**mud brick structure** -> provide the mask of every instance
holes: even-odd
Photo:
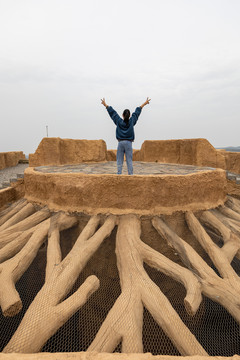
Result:
[[[0,152],[0,170],[5,168],[14,166],[18,164],[20,160],[25,160],[25,156],[23,152],[21,151],[15,151],[13,152]]]
[[[117,360],[229,359],[240,360],[240,197],[237,192],[230,197],[226,169],[238,171],[239,157],[216,150],[205,139],[157,141],[145,141],[140,150],[134,152],[134,175],[116,175],[115,151],[107,151],[104,141],[71,140],[51,138],[43,140],[34,154],[30,156],[30,166],[25,172],[23,183],[24,189],[18,199],[10,198],[11,205],[3,201],[0,207],[0,304],[2,312],[0,317],[1,339],[0,360],[42,359]]]
[[[222,205],[225,202],[227,193],[226,184],[226,173],[222,170],[208,170],[196,173],[185,175],[154,175],[120,176],[108,174],[101,174],[67,173],[63,173],[64,167],[60,167],[57,173],[48,173],[38,168],[30,168],[25,171],[25,196],[27,200],[46,205],[53,210],[62,210],[70,212],[80,211],[92,214],[103,213],[111,213],[116,214],[133,213],[145,215],[164,214],[170,214],[176,211],[190,211],[204,210]]]
[[[106,143],[102,140],[75,140],[71,139],[51,138],[43,138],[38,147],[35,153],[29,155],[29,166],[31,167],[43,165],[56,165],[71,164],[75,164],[83,162],[93,162],[106,161],[107,152]]]

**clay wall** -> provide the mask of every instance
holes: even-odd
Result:
[[[0,208],[1,208],[7,204],[15,201],[23,197],[24,197],[25,192],[24,181],[23,179],[20,179],[16,182],[11,184],[11,186],[7,188],[3,189],[0,190]]]
[[[107,161],[116,161],[116,156],[117,150],[107,150]]]
[[[107,150],[107,161],[116,161],[116,158],[117,150]],[[140,150],[134,149],[133,150],[133,161],[141,161],[141,157]]]
[[[145,140],[140,150],[133,150],[133,161],[155,162],[181,164],[201,166],[206,166],[216,168],[221,168],[236,173],[240,173],[240,153],[234,152],[229,152],[222,150],[215,149],[206,139],[181,139],[177,140]],[[116,161],[116,150],[107,150],[107,161]]]
[[[1,152],[0,155],[0,170],[1,170],[8,167],[16,166],[19,162],[21,160],[25,160],[25,156],[23,152],[21,151],[14,151],[12,152]]]
[[[205,166],[227,170],[236,173],[240,173],[240,153],[230,152],[215,149],[206,139],[180,139],[176,140],[146,140],[142,145],[140,150],[133,150],[133,161],[155,162],[181,164],[201,166]],[[29,164],[31,167],[45,165],[54,165],[75,164],[83,162],[91,162],[116,161],[116,150],[107,150],[106,143],[102,140],[78,140],[55,138],[43,138],[34,154],[30,154],[29,159]],[[1,152],[0,154],[0,167],[1,165]]]
[[[15,201],[15,192],[13,188],[12,187],[8,187],[8,188],[0,190],[0,208],[7,204],[8,203]]]
[[[140,150],[140,157],[142,161],[150,162],[154,162],[156,161],[164,163],[170,163],[191,165],[202,166],[206,166],[225,169],[226,165],[225,157],[222,152],[217,150],[205,139],[182,139],[178,140],[148,140],[144,141]]]
[[[74,164],[84,162],[97,162],[106,161],[107,157],[107,152],[106,143],[102,140],[75,140],[71,139],[51,138],[43,138],[34,154],[29,154],[29,166],[54,165]]]
[[[214,208],[223,203],[226,199],[226,176],[223,170],[206,171],[185,175],[149,175],[145,176],[141,175],[132,176],[124,175],[120,176],[116,175],[107,175],[75,173],[44,173],[36,171],[32,168],[25,169],[24,184],[25,182],[25,196],[28,200],[46,205],[51,209],[57,210],[85,212],[90,214],[103,213],[107,213],[120,214],[125,213],[147,214],[151,215],[156,214],[171,214],[176,211],[199,210]]]
[[[240,153],[238,152],[231,152],[226,151],[222,152],[224,154],[226,161],[226,169],[234,173],[240,174]]]

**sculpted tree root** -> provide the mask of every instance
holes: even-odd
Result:
[[[186,213],[186,221],[191,231],[208,254],[219,272],[220,276],[201,258],[193,248],[168,227],[161,217],[153,218],[152,223],[162,237],[177,251],[186,267],[176,264],[141,241],[140,237],[141,231],[140,220],[134,215],[122,215],[119,219],[116,243],[117,262],[120,278],[122,292],[107,316],[88,350],[89,356],[91,351],[102,353],[114,351],[117,345],[122,341],[122,353],[136,353],[143,352],[142,336],[143,316],[143,306],[147,308],[151,314],[182,355],[198,356],[207,355],[206,352],[180,318],[158,286],[150,279],[143,267],[144,262],[184,285],[186,289],[184,304],[187,312],[192,316],[198,310],[203,294],[224,306],[235,319],[240,323],[240,279],[230,265],[234,257],[240,255],[240,201],[229,197],[226,205],[214,210],[203,212],[199,222],[192,212]],[[69,254],[62,260],[60,244],[60,232],[78,223],[76,218],[59,213],[52,216],[48,210],[44,209],[37,211],[25,201],[19,201],[15,207],[3,211],[0,220],[0,279],[0,303],[4,316],[12,316],[18,313],[22,307],[21,299],[15,288],[15,284],[29,266],[35,257],[39,248],[48,235],[47,261],[45,283],[29,307],[15,333],[2,352],[9,353],[34,353],[40,351],[44,344],[87,300],[99,287],[99,279],[95,276],[89,276],[74,294],[67,297],[84,266],[105,239],[112,231],[116,224],[116,216],[109,216],[97,231],[100,221],[100,216],[93,216],[81,233]],[[201,223],[222,237],[224,244],[221,249],[211,240]]]
[[[11,242],[11,241],[16,240],[16,238],[24,232],[32,228],[37,225],[50,216],[50,213],[48,209],[44,208],[39,211],[38,211],[27,217],[23,220],[5,229],[1,232],[0,233],[0,249]]]
[[[31,236],[29,240],[19,253],[10,259],[0,264],[0,303],[2,310],[4,316],[14,316],[20,311],[22,307],[22,303],[18,293],[15,288],[15,284],[21,277],[30,265],[34,259],[40,247],[45,240],[47,235],[50,224],[50,219],[47,219],[40,224],[36,229]],[[76,221],[74,218],[60,213],[59,221],[59,225],[61,230],[66,229],[73,226]]]
[[[27,217],[31,215],[36,211],[34,206],[30,203],[26,203],[26,205],[24,206],[19,210],[10,218],[0,226],[0,232],[1,232],[5,229],[18,223],[23,220]]]
[[[182,321],[165,296],[154,282],[148,276],[143,266],[143,262],[145,262],[184,284],[187,290],[187,295],[185,299],[185,306],[190,313],[195,313],[201,301],[200,285],[196,277],[188,270],[176,264],[164,256],[143,243],[140,238],[140,222],[135,215],[127,215],[120,217],[117,235],[116,246],[117,261],[120,277],[122,292],[107,316],[90,347],[87,351],[112,352],[122,340],[122,352],[127,353],[134,353],[143,352],[142,337],[143,305],[149,310],[155,320],[169,337],[180,352],[185,355],[207,355],[205,351]]]
[[[12,257],[19,252],[22,248],[27,242],[34,232],[41,227],[42,221],[46,219],[50,216],[50,212],[44,208],[35,213],[24,220],[17,224],[18,228],[20,227],[24,231],[13,231],[17,228],[15,226],[5,230],[10,232],[5,237],[0,235],[0,263]]]
[[[224,204],[227,206],[231,209],[239,214],[240,214],[240,200],[234,198],[230,196],[228,196],[228,199],[226,203]]]
[[[217,234],[220,235],[224,243],[223,249],[230,262],[231,262],[234,256],[240,260],[240,201],[231,197],[228,197],[228,201],[226,203],[227,206],[221,206],[217,209],[212,210],[204,213],[200,219],[206,226],[212,230]]]
[[[37,228],[37,226],[23,232],[19,232],[15,233],[14,234],[15,239],[8,243],[2,248],[0,250],[0,263],[1,263],[17,254],[28,241],[33,233]],[[38,228],[40,225],[39,223]]]
[[[204,211],[200,218],[201,223],[203,223],[206,227],[211,229],[215,233],[220,236],[224,244],[221,250],[225,255],[230,263],[231,263],[234,257],[235,256],[240,259],[240,240],[239,236],[235,233],[228,227],[216,216],[216,212]],[[228,221],[227,218],[226,221]],[[221,214],[220,217],[221,219]]]
[[[219,220],[221,222],[234,233],[239,237],[240,235],[240,220],[236,218],[236,215],[239,216],[236,212],[226,208],[227,207],[221,207],[218,209],[211,210],[211,213],[215,215]]]
[[[168,244],[176,250],[184,263],[200,281],[202,293],[227,309],[230,314],[240,323],[240,279],[233,269],[230,264],[231,260],[238,250],[238,245],[227,249],[224,247],[220,249],[211,239],[193,213],[189,212],[186,215],[186,220],[190,229],[194,235],[208,254],[221,275],[221,277],[217,275],[213,269],[202,259],[194,249],[169,228],[162,219],[155,217],[152,222],[154,226],[162,237],[167,240]]]
[[[72,249],[66,257],[61,262],[61,252],[59,244],[59,232],[62,228],[60,218],[51,219],[51,223],[48,235],[47,266],[45,283],[31,304],[18,328],[12,338],[2,352],[34,353],[40,351],[45,342],[85,303],[90,295],[99,288],[99,279],[95,276],[88,277],[80,288],[72,295],[62,302],[71,289],[84,266],[106,237],[109,236],[115,226],[116,220],[115,216],[109,216],[99,230],[95,232],[100,221],[100,216],[93,216],[81,233]],[[70,218],[65,216],[65,220]]]
[[[0,213],[0,226],[1,226],[10,218],[14,215],[20,210],[27,204],[27,201],[24,199],[22,199],[14,203],[4,210],[3,209]]]

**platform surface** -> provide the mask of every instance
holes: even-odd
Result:
[[[133,167],[134,175],[162,175],[166,174],[173,175],[185,175],[199,172],[209,170],[214,170],[214,168],[206,167],[200,167],[189,165],[170,164],[166,164],[155,162],[145,162],[133,161]],[[97,174],[117,174],[117,166],[116,161],[108,161],[110,162],[98,163],[85,163],[70,165],[48,166],[43,166],[35,167],[35,170],[40,172],[47,173],[74,173]],[[126,162],[124,162],[122,174],[127,175],[127,167]]]

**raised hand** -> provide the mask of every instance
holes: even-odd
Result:
[[[145,104],[149,104],[151,100],[148,96],[147,99],[145,102]]]
[[[105,101],[105,98],[103,98],[102,100],[101,98],[101,102],[106,108],[108,106]]]
[[[146,100],[141,106],[141,108],[142,108],[146,105],[150,103],[151,100],[148,96]]]

